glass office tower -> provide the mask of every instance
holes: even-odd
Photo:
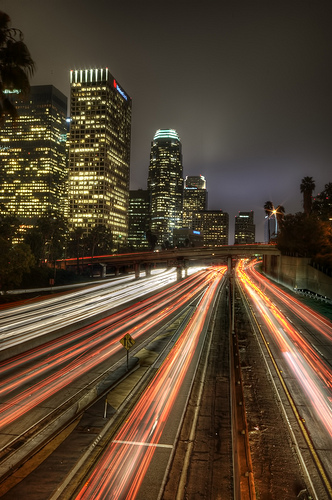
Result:
[[[240,244],[255,243],[255,233],[254,216],[254,212],[252,211],[250,212],[240,212],[235,218],[235,229],[234,244]]]
[[[121,241],[121,244],[126,244],[128,235],[128,216],[131,130],[131,99],[110,73],[108,68],[71,71],[70,76],[71,91],[70,102],[69,169],[69,224],[72,229],[82,227],[86,236],[94,226],[105,226],[112,234],[114,243]]]
[[[220,210],[207,210],[205,211],[193,213],[193,229],[199,231],[203,236],[204,246],[211,247],[218,247],[224,245],[228,245],[229,221],[229,214]]]
[[[151,149],[148,179],[148,188],[150,199],[150,231],[158,237],[157,245],[173,244],[173,230],[181,227],[182,223],[183,183],[182,151],[180,139],[176,131],[172,129],[159,129],[156,133],[151,144]]]
[[[139,189],[137,190],[130,190],[129,195],[129,224],[128,245],[135,250],[139,250],[148,249],[149,245],[146,235],[149,225],[149,207],[150,209],[149,195],[147,190]]]
[[[66,211],[68,171],[66,158],[67,114],[67,99],[61,92],[51,85],[32,86],[29,98],[21,99],[19,94],[13,94],[12,99],[19,116],[14,123],[9,117],[0,131],[0,157],[1,161],[0,180],[0,212],[5,215],[15,215],[20,219],[22,228],[33,226],[37,218],[49,210],[55,210],[65,215]]]
[[[183,227],[186,227],[192,229],[193,215],[194,212],[203,211],[207,210],[207,196],[206,181],[204,176],[201,175],[197,176],[187,176],[184,181],[183,202]]]

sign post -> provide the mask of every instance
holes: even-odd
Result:
[[[129,333],[127,333],[121,340],[120,338],[120,343],[124,346],[127,351],[127,372],[129,368],[129,366],[128,368],[129,354],[129,349],[135,344],[135,340],[133,339]]]

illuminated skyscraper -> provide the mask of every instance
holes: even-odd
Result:
[[[180,139],[176,131],[171,129],[164,129],[156,132],[151,145],[151,149],[148,182],[148,189],[150,197],[150,211],[151,209],[150,228],[152,233],[156,235],[158,239],[157,243],[162,246],[166,241],[173,245],[173,230],[182,226],[183,182],[182,151]]]
[[[193,213],[193,229],[203,234],[204,246],[211,247],[218,247],[224,245],[228,245],[229,221],[229,214],[224,212],[221,210],[208,210],[204,211]]]
[[[192,218],[193,212],[203,211],[207,209],[207,196],[206,181],[204,176],[201,175],[197,176],[187,176],[184,181],[183,202],[183,227],[187,227],[192,229]]]
[[[149,228],[149,195],[147,190],[139,189],[137,190],[130,190],[129,195],[129,225],[128,244],[134,248],[132,249],[139,250],[146,249],[150,246],[146,237],[146,233]]]
[[[126,244],[128,233],[128,217],[131,127],[131,99],[110,73],[108,69],[75,70],[70,73],[71,92],[70,105],[69,176],[69,224],[72,229],[81,227],[87,235],[93,227],[102,225],[109,229],[112,234],[114,243],[121,239],[122,244]]]
[[[0,181],[0,211],[4,214],[12,214],[19,218],[23,226],[30,226],[47,210],[56,210],[64,214],[67,197],[66,191],[68,176],[66,157],[67,113],[67,98],[52,85],[31,86],[30,98],[20,99],[19,94],[13,94],[13,102],[17,109],[19,116],[15,122],[8,118],[4,126],[0,131],[0,156],[1,160]]]
[[[249,212],[240,212],[235,218],[235,233],[234,244],[240,244],[255,243],[255,233],[254,216],[254,212],[253,211]]]

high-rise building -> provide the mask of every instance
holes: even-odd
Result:
[[[197,176],[187,176],[184,181],[183,202],[183,227],[186,227],[192,229],[192,216],[194,212],[203,211],[207,210],[207,196],[206,181],[204,176],[201,175]]]
[[[176,131],[172,129],[161,129],[156,132],[151,145],[150,161],[148,179],[148,189],[150,197],[150,226],[151,232],[157,236],[157,243],[162,246],[166,241],[173,245],[173,230],[182,226],[183,182],[182,151],[180,139]]]
[[[264,240],[266,243],[270,243],[271,241],[272,240],[276,238],[277,234],[277,221],[276,214],[272,211],[269,215],[265,215],[264,226]]]
[[[147,249],[149,245],[146,235],[149,228],[149,209],[150,205],[149,200],[149,194],[147,190],[139,189],[137,190],[129,190],[129,221],[128,244],[137,250]]]
[[[186,247],[184,248],[193,247],[204,247],[204,242],[203,235],[199,231],[188,228],[182,228],[178,229],[174,229],[173,234],[173,243],[175,247],[181,248]]]
[[[248,212],[240,212],[235,218],[235,233],[234,244],[240,244],[255,243],[255,234],[254,215],[254,211]]]
[[[195,212],[193,215],[193,229],[202,233],[203,235],[204,246],[211,247],[216,247],[228,244],[229,222],[229,214],[224,212],[221,210],[205,210],[207,211]]]
[[[57,211],[65,215],[66,211],[68,171],[66,158],[67,114],[67,99],[61,92],[51,85],[31,86],[30,96],[25,99],[20,98],[19,92],[12,95],[12,100],[18,112],[18,119],[14,122],[10,119],[6,120],[4,127],[0,131],[0,157],[1,161],[0,180],[0,213],[5,214],[12,214],[19,218],[22,228],[33,226],[37,218],[47,211]]]
[[[128,233],[129,179],[130,169],[131,117],[131,99],[107,69],[71,70],[70,77],[71,90],[70,101],[69,168],[69,224],[72,229],[83,228],[86,235],[96,226],[103,226],[111,231],[114,243],[120,241],[126,245]]]

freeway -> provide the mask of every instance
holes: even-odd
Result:
[[[94,389],[105,377],[115,364],[123,361],[123,349],[119,341],[128,332],[135,340],[137,346],[142,345],[159,325],[164,323],[182,308],[205,290],[213,278],[215,270],[208,270],[199,272],[147,298],[90,325],[81,328],[5,361],[0,364],[0,371],[2,380],[1,389],[0,422],[0,449],[3,460],[0,465],[0,476],[6,477],[12,469],[16,450],[21,450],[23,443],[28,442],[26,434],[37,433],[44,429],[48,421],[58,420],[60,407],[72,399],[75,403],[78,394],[92,392],[95,399],[97,394]]]
[[[117,499],[123,499],[157,498],[163,483],[163,478],[165,474],[177,433],[177,424],[172,418],[172,411],[189,370],[193,371],[193,362],[201,337],[206,330],[207,320],[211,304],[214,300],[221,280],[225,271],[224,267],[222,270],[216,270],[193,316],[174,347],[143,394],[123,426],[107,448],[88,479],[76,496],[77,499],[104,499],[108,498]],[[184,405],[187,397],[182,397]],[[187,390],[190,391],[190,384],[187,384]]]
[[[0,352],[25,342],[29,342],[56,330],[69,326],[76,322],[89,319],[98,314],[105,314],[110,309],[124,304],[132,299],[136,299],[176,281],[176,274],[174,268],[165,271],[156,273],[148,279],[136,280],[132,277],[127,277],[101,284],[90,288],[52,297],[46,300],[29,303],[0,311]]]
[[[121,457],[126,465],[121,470],[134,480],[122,481],[124,489],[118,495],[137,499],[156,498],[172,451],[178,430],[175,414],[180,403],[186,403],[187,397],[184,387],[189,388],[197,362],[193,359],[185,375],[181,370],[192,355],[197,356],[199,351],[195,338],[204,336],[204,330],[199,333],[201,320],[209,310],[209,303],[205,302],[214,279],[216,269],[208,269],[150,295],[146,298],[109,312],[106,316],[63,335],[1,363],[0,376],[4,382],[0,395],[1,448],[0,477],[8,477],[15,459],[16,448],[20,450],[22,441],[29,442],[28,428],[34,442],[38,434],[38,428],[45,432],[49,421],[56,422],[65,403],[80,397],[74,415],[82,405],[101,395],[99,387],[108,381],[108,377],[117,366],[125,365],[124,350],[119,341],[128,332],[136,342],[130,355],[140,358],[139,352],[152,352],[151,343],[166,337],[159,326],[167,324],[190,303],[195,312],[182,336],[188,340],[183,344],[178,340],[173,350],[163,364],[158,365],[157,374],[171,361],[181,383],[177,386],[172,369],[163,381],[155,380],[159,390],[154,392],[154,381],[146,390],[147,398],[134,419],[122,417],[126,421],[117,436],[113,433],[110,447],[116,454],[111,460]],[[253,266],[238,269],[238,282],[249,298],[248,302],[254,315],[252,322],[262,338],[261,344],[271,357],[270,366],[278,396],[286,408],[292,436],[297,443],[303,469],[307,472],[307,483],[314,499],[321,500],[331,498],[330,491],[331,465],[331,323],[261,276]],[[120,491],[119,481],[126,478],[122,475],[109,477],[106,455],[104,465],[88,476],[76,491],[77,498],[108,498],[109,479],[113,485],[111,490]],[[124,456],[122,451],[130,449],[141,457],[136,463],[132,455]],[[178,350],[180,366],[172,360]],[[181,353],[192,346],[181,361]],[[129,436],[121,433],[127,428]],[[196,306],[199,295],[201,299],[200,305]],[[14,468],[21,464],[22,460],[15,463]],[[145,460],[147,467],[141,470]],[[38,495],[30,498],[39,499]]]
[[[316,499],[332,498],[332,464],[330,459],[332,452],[332,327],[331,322],[314,311],[283,290],[272,283],[255,270],[254,263],[250,263],[249,267],[239,266],[237,272],[238,282],[250,299],[250,303],[257,319],[257,324],[262,334],[267,351],[270,355],[296,421],[292,430],[294,438],[297,425],[305,441],[305,449],[297,448],[303,466]],[[308,463],[308,454],[319,474],[321,481],[316,481],[315,475]]]

